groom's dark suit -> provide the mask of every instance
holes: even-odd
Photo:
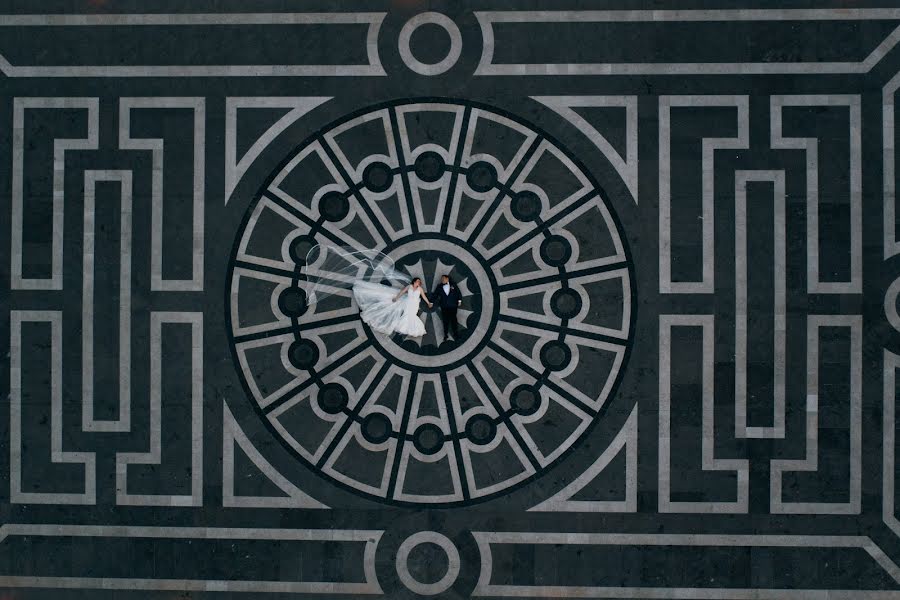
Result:
[[[444,284],[438,284],[432,295],[435,304],[437,304],[441,311],[441,315],[444,331],[444,337],[445,341],[451,330],[455,340],[458,337],[457,309],[461,301],[461,295],[457,287],[451,282],[449,285],[449,293],[444,291]]]

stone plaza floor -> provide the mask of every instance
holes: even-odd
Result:
[[[900,353],[900,280],[895,103],[900,82],[900,2],[623,1],[525,0],[174,1],[48,0],[28,4],[6,0],[0,11],[0,600],[290,598],[646,598],[715,600],[900,599],[900,512],[895,505]],[[349,282],[322,279],[318,252],[325,247],[380,257],[433,296],[446,273],[460,292],[456,335],[447,341],[440,311],[421,304],[424,337],[378,334],[361,319]],[[370,276],[371,263],[349,262],[348,281]]]

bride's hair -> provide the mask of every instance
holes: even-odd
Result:
[[[414,288],[417,281],[418,281],[421,287],[422,282],[421,278],[417,277],[416,277],[412,280],[411,284]]]

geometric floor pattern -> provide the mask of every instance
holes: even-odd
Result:
[[[347,3],[160,3],[49,0],[37,6],[4,5],[0,11],[0,387],[0,552],[0,598],[475,598],[900,599],[900,510],[895,505],[900,355],[900,289],[895,102],[900,83],[900,7],[822,0],[804,8],[729,2],[536,5],[526,1]],[[346,289],[313,304],[307,294],[318,244],[382,252],[431,291],[447,272],[463,294],[456,339],[445,341],[439,312],[422,309],[425,337],[384,336],[368,329]]]

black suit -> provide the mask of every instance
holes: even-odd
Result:
[[[443,284],[439,284],[432,294],[435,304],[437,304],[441,311],[441,315],[444,331],[444,338],[446,341],[448,334],[452,331],[454,339],[458,338],[458,331],[457,310],[461,301],[461,295],[458,289],[454,284],[450,283],[449,293],[445,293]]]

